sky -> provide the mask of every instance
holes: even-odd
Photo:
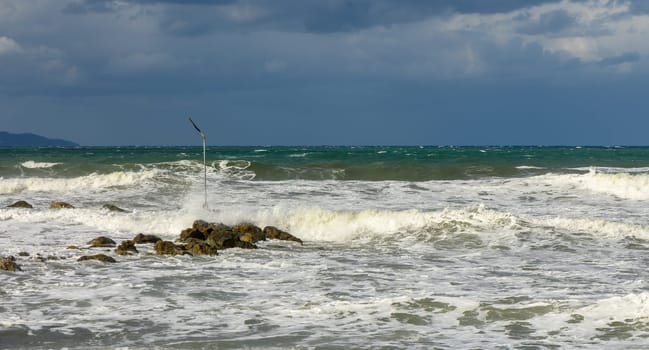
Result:
[[[200,139],[186,118],[190,117],[205,131],[209,145],[649,145],[649,0],[629,0],[239,0],[0,0],[0,131],[31,132],[50,137],[68,139],[84,145],[200,145]]]

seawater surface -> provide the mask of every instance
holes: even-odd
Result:
[[[207,147],[208,208],[204,208],[202,147],[115,147],[111,148],[0,148],[0,256],[15,256],[22,272],[0,271],[0,348],[72,348],[249,349],[512,348],[645,349],[649,344],[649,207],[649,148],[594,147]],[[115,257],[117,264],[75,261],[90,251],[65,249],[103,235],[121,241],[146,232],[171,241],[196,219],[233,224],[241,222],[281,227],[304,240],[304,245],[280,241],[262,241],[258,250],[228,249],[213,257],[155,256],[150,245],[138,245],[138,255],[119,256],[109,249],[92,249]],[[48,209],[49,202],[62,200],[75,205],[75,209]],[[35,209],[5,208],[19,199],[29,201]],[[108,203],[127,209],[127,213],[110,212],[101,206]]]

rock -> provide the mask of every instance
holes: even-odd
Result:
[[[203,220],[195,220],[192,226],[193,231],[194,230],[196,230],[201,232],[206,233],[210,225],[209,223]]]
[[[31,255],[27,252],[26,252],[22,251],[24,252],[19,252],[18,255],[24,257],[29,256]]]
[[[238,241],[238,235],[232,231],[228,228],[222,228],[218,230],[212,230],[208,236],[207,236],[206,240],[209,245],[218,249],[222,249],[231,248],[235,247],[235,241]]]
[[[6,207],[11,208],[33,208],[33,206],[27,202],[21,200],[14,203]]]
[[[76,260],[78,261],[95,260],[106,262],[115,263],[116,261],[115,259],[111,257],[104,254],[96,254],[98,255],[83,256]]]
[[[266,226],[263,231],[266,237],[266,238],[271,239],[291,241],[297,242],[303,245],[303,241],[287,232],[283,231],[272,226]]]
[[[206,238],[205,234],[198,230],[193,228],[189,228],[182,231],[179,238],[179,241],[184,242],[186,242],[192,239],[201,240],[205,240]]]
[[[49,207],[49,208],[54,209],[70,208],[74,208],[75,207],[70,204],[65,202],[58,201],[56,202],[52,202]]]
[[[211,255],[209,256],[217,255],[217,249],[202,241],[191,241],[185,245],[185,249],[193,255]]]
[[[105,204],[101,207],[104,209],[106,209],[110,211],[119,212],[128,212],[128,211],[111,204]]]
[[[262,230],[262,229],[252,224],[246,223],[242,223],[232,227],[232,231],[239,234],[239,240],[246,242],[253,243],[260,241],[266,241],[266,236]]]
[[[161,255],[180,255],[188,253],[183,246],[176,245],[173,242],[160,240],[161,241],[156,242],[154,247],[156,254]]]
[[[158,243],[156,242],[163,240],[157,236],[148,234],[144,235],[146,234],[138,233],[133,239],[134,243],[138,244],[153,243]]]
[[[69,245],[71,246],[67,246],[66,249],[77,250],[81,249],[81,248],[75,245]]]
[[[115,250],[116,254],[121,255],[128,255],[132,253],[138,253],[138,250],[136,249],[134,241],[130,240],[124,240]]]
[[[302,244],[302,240],[286,232],[271,226],[266,227],[264,230],[250,223],[242,223],[231,227],[220,223],[209,223],[203,220],[196,220],[191,227],[182,231],[177,242],[181,242],[185,243],[186,250],[191,252],[195,255],[210,254],[208,247],[212,249],[219,250],[230,248],[255,249],[259,248],[254,244],[267,238],[294,241]],[[169,246],[170,250],[174,251],[175,247]]]
[[[92,240],[87,243],[88,244],[92,247],[112,247],[116,246],[116,242],[108,237],[101,236]]]
[[[6,257],[0,256],[0,270],[4,270],[12,272],[21,271],[20,267],[15,263],[15,257],[11,256]]]

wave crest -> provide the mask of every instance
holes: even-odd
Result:
[[[0,194],[14,194],[26,192],[58,192],[82,189],[96,189],[131,186],[137,184],[142,183],[156,176],[159,172],[155,170],[146,170],[148,171],[130,172],[114,172],[107,174],[98,174],[94,173],[86,176],[71,178],[17,178],[3,179],[0,183]]]
[[[560,185],[565,184],[576,186],[594,192],[612,195],[625,199],[638,200],[645,200],[649,199],[649,174],[645,173],[613,172],[603,172],[592,167],[587,174],[580,174],[558,175],[551,177],[550,182],[554,182]]]

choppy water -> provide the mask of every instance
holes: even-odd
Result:
[[[208,148],[208,209],[203,209],[203,176],[201,148],[147,148],[0,149],[0,255],[14,255],[23,272],[0,272],[0,348],[267,348],[326,349],[373,348],[518,348],[643,349],[649,347],[649,216],[649,148],[421,147],[290,147]],[[227,249],[215,257],[150,256],[151,246],[139,245],[140,255],[125,257],[97,249],[116,258],[117,264],[75,261],[88,251],[66,250],[103,234],[119,241],[147,232],[171,240],[196,219],[233,224],[243,221],[280,227],[305,240],[305,245],[267,240],[258,250]],[[77,207],[70,210],[47,209],[49,202],[62,199]],[[30,202],[36,209],[3,208],[19,199]],[[129,209],[130,213],[114,213],[101,208],[107,202]]]

